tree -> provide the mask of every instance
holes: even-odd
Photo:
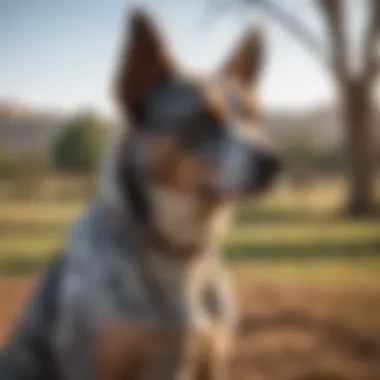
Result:
[[[61,133],[57,137],[53,144],[52,151],[52,156],[54,165],[57,170],[64,173],[92,174],[98,166],[100,156],[103,150],[106,139],[107,125],[105,119],[92,112],[86,111],[77,115],[63,128]]]
[[[374,191],[374,159],[375,155],[374,128],[374,90],[380,66],[380,58],[378,54],[380,31],[380,0],[369,0],[361,4],[368,6],[369,18],[363,44],[364,48],[361,71],[357,73],[350,70],[349,49],[349,39],[345,32],[346,25],[345,12],[347,5],[347,1],[341,0],[315,0],[317,6],[326,26],[329,43],[329,57],[325,60],[320,46],[316,39],[295,13],[285,8],[283,1],[277,0],[214,0],[210,4],[217,4],[218,10],[224,5],[232,6],[245,5],[259,7],[273,18],[290,33],[320,58],[326,66],[330,73],[338,90],[342,119],[346,140],[347,165],[349,182],[349,203],[346,209],[351,216],[365,216],[378,211]]]

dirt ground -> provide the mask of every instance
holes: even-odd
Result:
[[[240,303],[243,317],[237,341],[237,346],[232,379],[277,380],[380,380],[380,288],[334,288],[283,286],[271,284],[262,284],[246,288],[240,295]],[[30,277],[0,279],[0,343],[4,341],[19,313],[26,297],[32,291],[34,280]]]

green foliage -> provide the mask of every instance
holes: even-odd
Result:
[[[100,157],[104,147],[107,135],[107,123],[105,119],[93,112],[84,112],[79,114],[69,121],[62,131],[57,137],[53,144],[52,155],[53,163],[56,169],[61,172],[72,173],[93,173],[98,165]]]

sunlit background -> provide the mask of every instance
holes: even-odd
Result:
[[[67,227],[96,193],[98,165],[107,136],[120,117],[112,99],[113,73],[130,11],[137,4],[146,6],[161,25],[180,63],[190,70],[209,73],[215,70],[247,27],[258,24],[266,31],[267,51],[260,95],[266,128],[283,149],[288,168],[280,185],[265,198],[247,203],[238,213],[235,224],[224,249],[226,260],[236,284],[246,322],[239,338],[235,371],[236,379],[287,379],[291,380],[374,379],[380,378],[380,151],[380,116],[377,74],[372,65],[380,56],[376,40],[380,19],[375,20],[372,0],[343,0],[347,50],[345,58],[339,57],[343,42],[334,40],[329,21],[337,25],[333,5],[340,1],[284,0],[155,0],[135,2],[116,0],[0,0],[0,275],[0,340],[6,337],[36,276],[48,258],[61,248]]]

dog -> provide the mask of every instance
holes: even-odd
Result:
[[[0,362],[0,378],[6,380],[82,380],[163,379],[167,380],[226,379],[228,375],[232,343],[237,317],[233,294],[219,254],[220,245],[227,230],[235,202],[267,190],[279,172],[281,164],[275,149],[264,136],[257,97],[257,90],[262,69],[264,44],[261,31],[250,29],[214,77],[204,78],[193,77],[182,72],[170,52],[162,34],[150,15],[140,9],[131,15],[129,31],[117,71],[115,86],[116,102],[126,122],[118,129],[107,153],[102,170],[101,193],[71,229],[62,254],[53,259],[15,332],[3,351]]]

